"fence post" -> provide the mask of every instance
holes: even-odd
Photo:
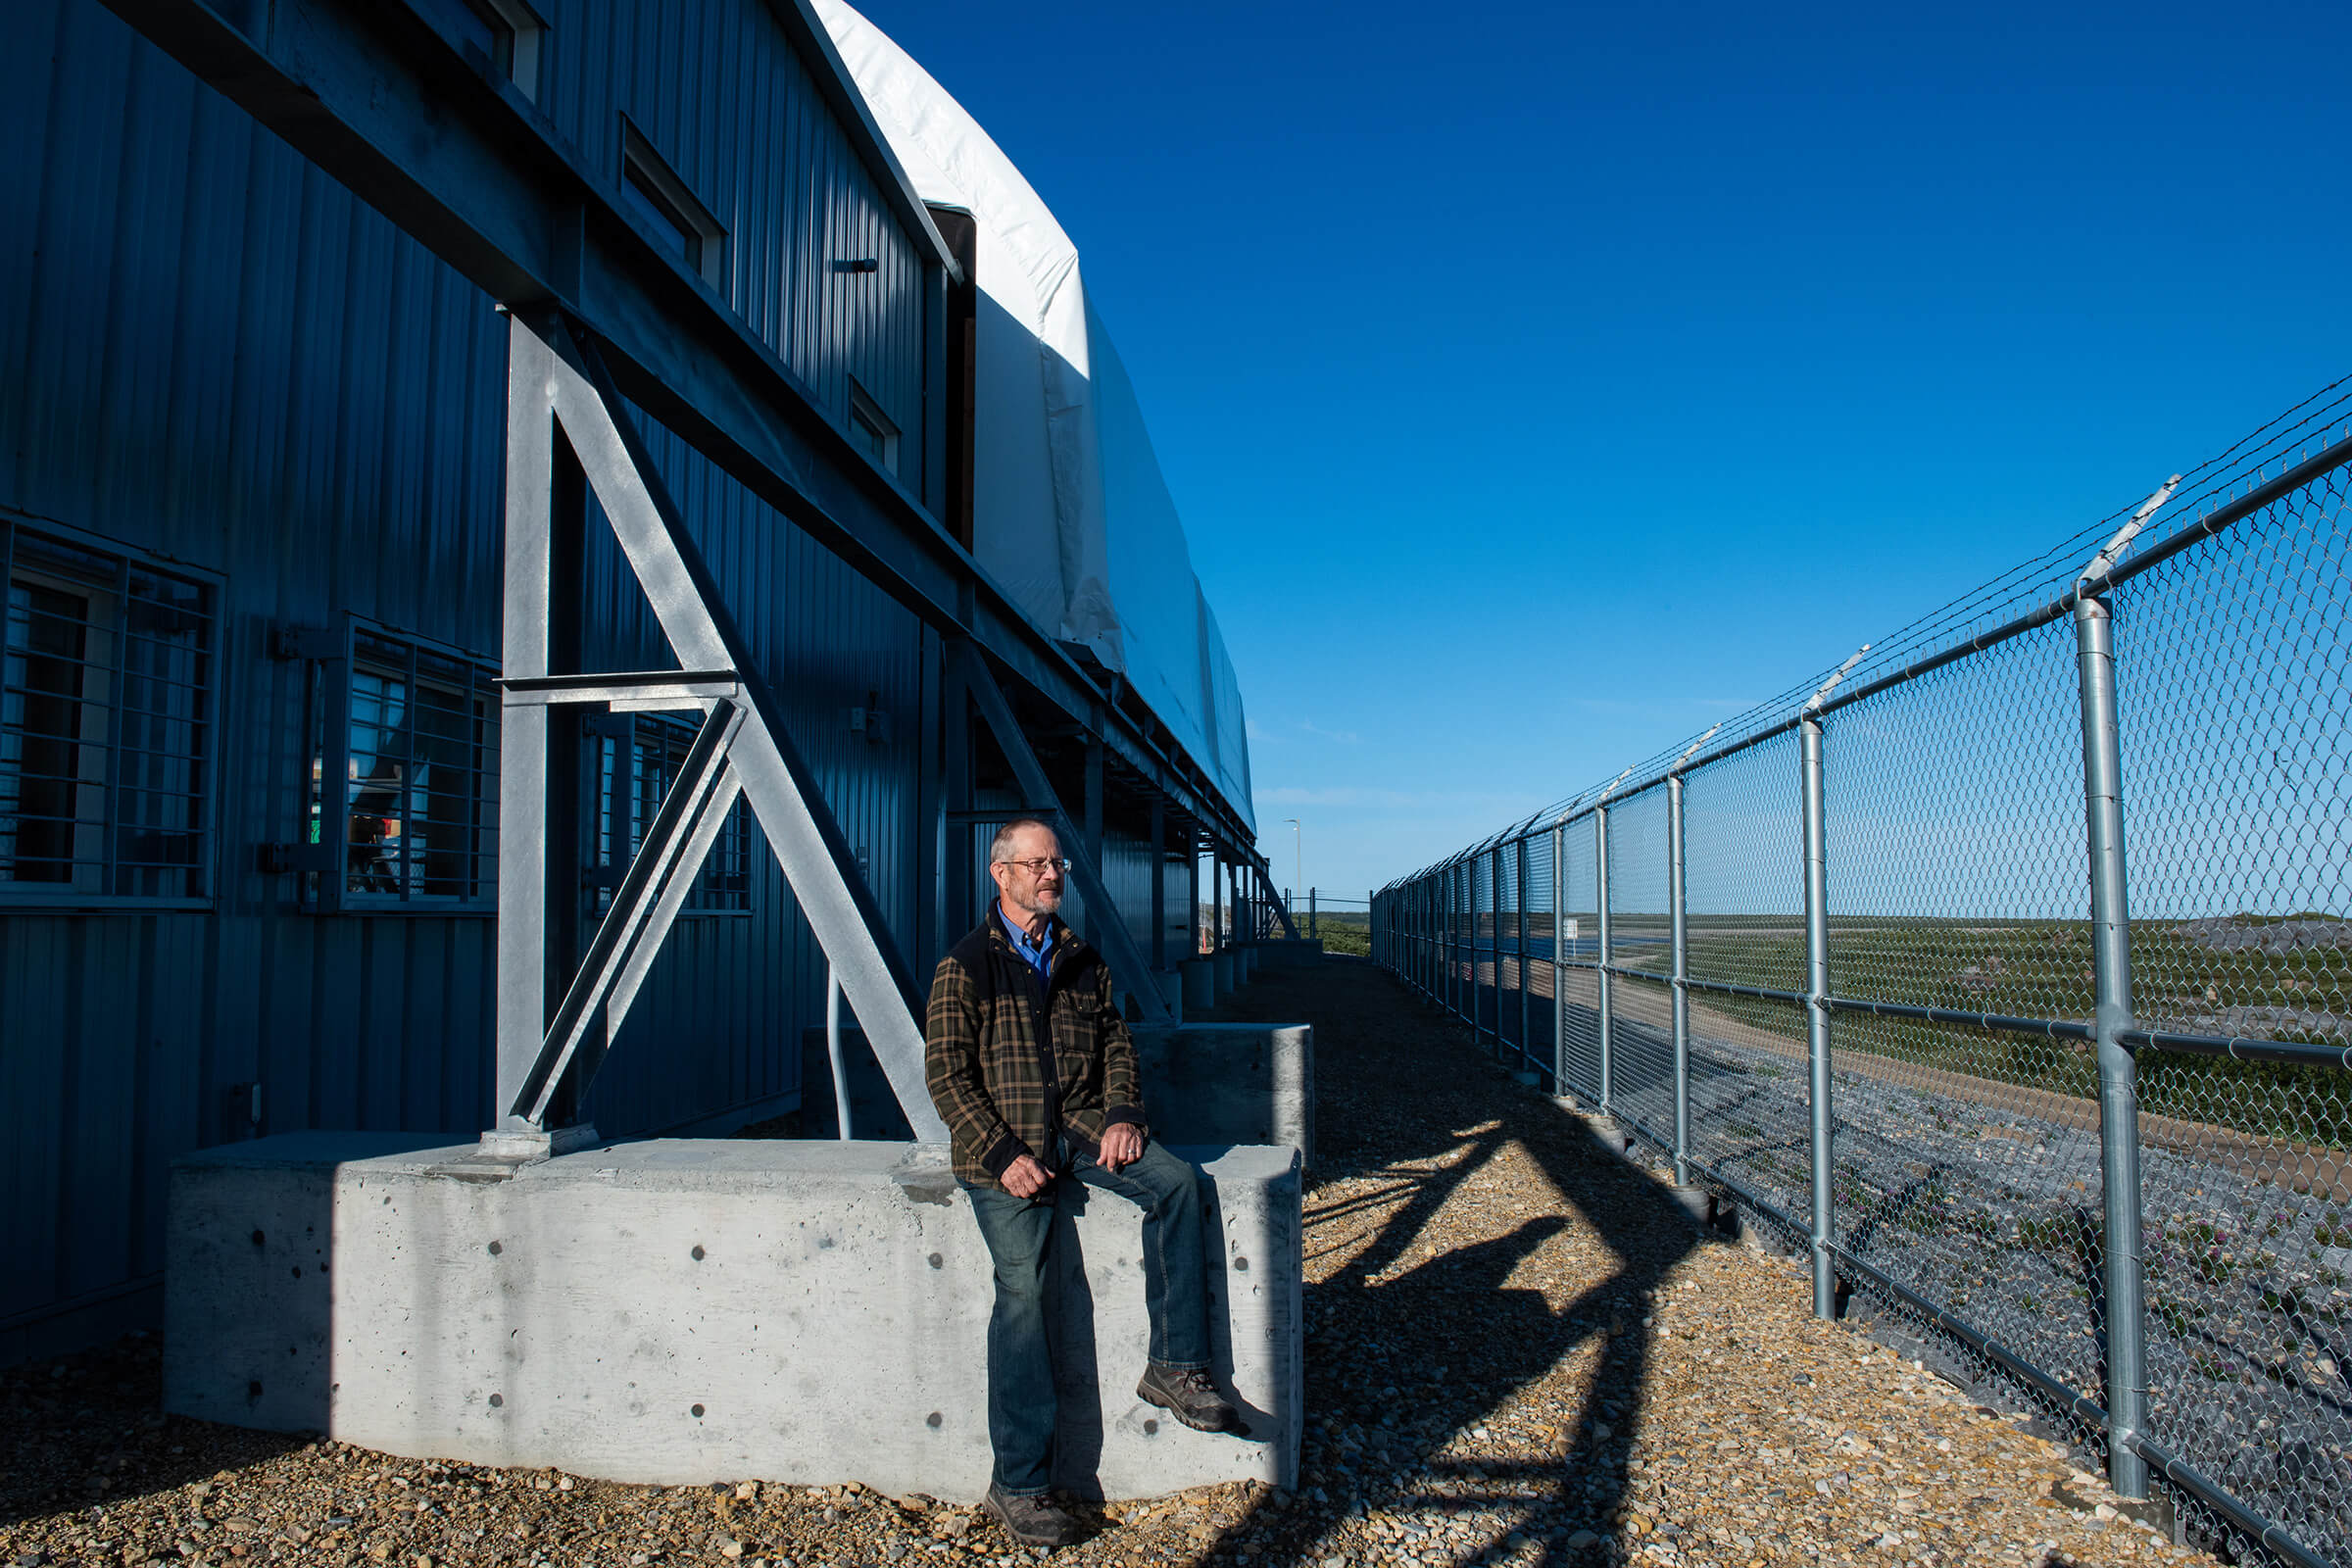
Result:
[[[1612,956],[1608,852],[1608,808],[1604,803],[1594,808],[1597,921],[1596,941],[1600,967],[1596,971],[1597,1015],[1596,1026],[1599,1059],[1599,1112],[1605,1117],[1613,1114],[1613,1082],[1612,977],[1607,969]]]
[[[1501,946],[1500,942],[1502,852],[1497,845],[1490,854],[1490,948],[1493,959],[1494,1004],[1491,1032],[1494,1038],[1494,1054],[1498,1057],[1502,1054],[1503,1038],[1501,1034],[1502,1015],[1501,959]]]
[[[2082,592],[2076,603],[2095,993],[2095,1036],[2100,1094],[2109,1480],[2120,1496],[2134,1500],[2147,1495],[2147,1463],[2131,1443],[2144,1429],[2146,1391],[2138,1122],[2134,1058],[2118,1037],[2132,1026],[2130,941],[2112,612],[2104,599]]]
[[[1827,1001],[1829,987],[1823,732],[1820,720],[1809,711],[1802,721],[1802,820],[1806,933],[1811,1188],[1814,1311],[1819,1319],[1835,1318],[1834,1230],[1831,1030]]]
[[[1457,945],[1453,959],[1453,1014],[1477,1031],[1477,874],[1468,859],[1453,867],[1453,945]],[[1468,966],[1462,963],[1468,954]]]
[[[1318,890],[1310,885],[1309,894],[1308,924],[1308,936],[1311,940],[1319,935],[1318,918]]]
[[[1552,868],[1553,956],[1552,970],[1554,999],[1553,1013],[1553,1093],[1558,1096],[1568,1093],[1565,1048],[1566,1004],[1565,993],[1566,955],[1564,913],[1564,826],[1555,823],[1551,831]]]
[[[1457,869],[1449,865],[1437,874],[1437,944],[1446,967],[1442,999],[1449,1013],[1460,1016],[1460,962],[1453,953],[1453,923],[1456,919],[1456,911],[1453,907],[1453,880]]]
[[[1684,823],[1684,781],[1679,773],[1668,777],[1668,888],[1673,977],[1671,998],[1674,1073],[1674,1180],[1678,1187],[1690,1187],[1690,1090],[1688,984],[1689,977]]]
[[[1439,874],[1442,906],[1441,925],[1446,966],[1445,1004],[1449,1010],[1460,1016],[1459,965],[1456,949],[1458,917],[1457,899],[1458,867],[1448,866]]]
[[[1517,970],[1519,1006],[1519,1033],[1517,1047],[1523,1069],[1530,1058],[1529,1054],[1528,906],[1529,903],[1527,839],[1523,836],[1516,841],[1516,863],[1515,884],[1516,891]]]

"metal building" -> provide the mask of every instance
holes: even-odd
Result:
[[[916,977],[978,912],[977,840],[1011,808],[1060,808],[1105,892],[1080,925],[1122,951],[1139,1007],[1158,1005],[1151,976],[1190,945],[1203,855],[1263,894],[1243,763],[1215,766],[1117,673],[1042,625],[974,563],[970,322],[970,225],[923,206],[805,0],[25,0],[0,14],[0,571],[8,586],[0,758],[1,1361],[92,1340],[156,1317],[167,1165],[189,1148],[312,1127],[476,1132],[493,1125],[501,738],[512,694],[500,686],[511,347],[528,329],[583,345],[613,389],[776,705],[884,947]],[[827,965],[758,824],[740,807],[726,822],[579,1113],[608,1136],[724,1131],[800,1105],[806,1035],[825,1018]],[[627,708],[569,716],[550,728],[550,968],[578,956],[690,756],[692,725]],[[609,529],[584,528],[564,616],[584,671],[679,667]],[[1229,667],[1205,683],[1241,730]],[[581,515],[598,504],[561,465]]]

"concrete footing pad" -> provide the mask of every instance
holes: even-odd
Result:
[[[1238,981],[1238,968],[1236,953],[1231,948],[1218,951],[1212,956],[1216,1001],[1221,1002],[1232,993]]]
[[[306,1133],[230,1146],[183,1157],[172,1172],[164,1405],[173,1413],[252,1428],[316,1432],[396,1453],[671,1485],[752,1479],[819,1483],[858,1480],[886,1492],[977,1500],[990,1479],[984,1341],[993,1293],[988,1252],[939,1146],[662,1139],[584,1152],[515,1168],[485,1168],[474,1149],[398,1135]],[[1203,1166],[1214,1374],[1244,1412],[1249,1437],[1194,1433],[1133,1397],[1148,1347],[1138,1209],[1091,1192],[1058,1233],[1056,1370],[1063,1404],[1057,1481],[1083,1494],[1134,1497],[1233,1479],[1295,1485],[1302,1419],[1299,1161],[1290,1148],[1179,1148]]]
[[[1217,1001],[1214,959],[1205,956],[1180,961],[1178,971],[1182,977],[1183,1001],[1188,1011],[1203,1012],[1213,1008]]]
[[[1300,1151],[1303,1163],[1311,1166],[1314,1157],[1313,1027],[1305,1024],[1198,1023],[1176,1027],[1139,1026],[1134,1029],[1147,1111],[1154,1127],[1187,1144],[1286,1145]]]
[[[1173,1013],[1173,1021],[1180,1025],[1183,1021],[1186,1002],[1184,979],[1179,969],[1172,969],[1152,971],[1152,981],[1162,1002]]]

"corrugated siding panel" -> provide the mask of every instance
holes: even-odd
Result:
[[[905,234],[805,64],[793,53],[762,0],[566,0],[541,9],[552,24],[543,51],[541,107],[583,152],[589,164],[617,184],[621,170],[621,120],[624,114],[728,232],[722,293],[753,330],[804,380],[838,425],[849,421],[848,378],[854,376],[906,435],[901,471],[917,491],[923,392],[922,254]],[[871,258],[879,269],[870,274],[835,271],[833,262]]]
[[[31,0],[0,12],[0,506],[219,575],[212,911],[33,912],[0,906],[0,1166],[12,1201],[0,1206],[0,1332],[74,1297],[118,1289],[161,1267],[163,1173],[177,1152],[253,1133],[232,1086],[262,1082],[267,1133],[316,1126],[475,1132],[491,1116],[492,921],[477,916],[309,915],[293,906],[293,883],[253,871],[256,845],[301,837],[308,665],[268,657],[273,623],[327,625],[349,613],[494,659],[498,641],[506,330],[485,297],[132,33],[95,0]],[[842,419],[852,372],[919,446],[920,267],[759,5],[678,3],[559,15],[551,90],[582,144],[616,163],[623,107],[731,227],[730,296]],[[710,558],[847,833],[868,852],[879,896],[902,944],[915,931],[915,805],[920,760],[920,640],[911,618],[665,434],[654,432],[655,457]],[[823,965],[773,864],[761,858],[750,915],[686,918],[592,1100],[607,1134],[646,1132],[797,1090],[800,1030],[821,1021]],[[596,585],[611,614],[612,666],[669,662],[608,550]],[[897,719],[893,743],[871,747],[842,720],[872,690]],[[833,274],[831,257],[876,254],[881,273]]]

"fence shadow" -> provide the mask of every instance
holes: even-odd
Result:
[[[1358,1003],[1390,1008],[1396,1023],[1356,1040],[1309,986],[1288,992],[1282,1005],[1318,1023],[1320,1185],[1372,1179],[1382,1185],[1309,1212],[1309,1250],[1356,1249],[1344,1265],[1308,1288],[1309,1409],[1363,1427],[1360,1443],[1334,1422],[1327,1437],[1309,1441],[1299,1487],[1330,1499],[1315,1509],[1316,1544],[1293,1545],[1296,1560],[1313,1561],[1351,1512],[1494,1507],[1551,1516],[1526,1532],[1539,1561],[1597,1560],[1598,1552],[1565,1544],[1578,1529],[1602,1537],[1628,1491],[1627,1456],[1645,1420],[1641,1392],[1653,1354],[1647,1301],[1672,1269],[1703,1242],[1687,1212],[1578,1117],[1513,1084],[1457,1027],[1391,977],[1364,967],[1347,975]],[[1602,1241],[1609,1263],[1556,1308],[1544,1290],[1510,1283],[1522,1264],[1574,1222],[1566,1212],[1538,1213],[1486,1240],[1423,1251],[1441,1210],[1513,1145]],[[1454,1447],[1570,1356],[1597,1345],[1599,1361],[1578,1406],[1561,1417],[1568,1436],[1513,1455],[1468,1458]],[[1274,1522],[1263,1505],[1227,1527],[1219,1544],[1233,1544]],[[1427,1085],[1405,1116],[1396,1111],[1396,1084]],[[1352,1365],[1338,1349],[1374,1347],[1380,1358]]]

